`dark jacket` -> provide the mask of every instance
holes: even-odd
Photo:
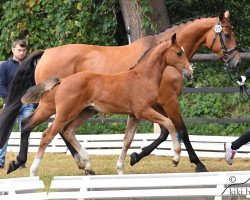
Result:
[[[0,97],[5,98],[7,97],[9,88],[10,88],[11,82],[19,65],[19,62],[16,61],[11,58],[6,61],[1,63],[0,66]]]

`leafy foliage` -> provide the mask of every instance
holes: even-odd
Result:
[[[101,45],[115,45],[116,41],[113,36],[116,30],[117,25],[115,11],[116,5],[113,0],[109,1],[81,0],[60,0],[56,1],[52,0],[20,0],[16,1],[7,1],[1,5],[0,16],[1,17],[0,24],[1,29],[0,38],[0,60],[7,59],[11,51],[10,46],[14,39],[24,38],[28,42],[31,51],[38,49],[44,49],[70,43],[83,43]]]

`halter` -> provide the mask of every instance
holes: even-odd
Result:
[[[221,57],[221,59],[225,62],[227,66],[229,66],[228,63],[235,57],[236,53],[230,58],[227,57],[235,51],[238,51],[238,49],[239,48],[235,47],[228,49],[227,48],[223,39],[222,34],[222,27],[228,27],[232,29],[234,28],[233,26],[229,25],[222,25],[219,21],[218,24],[214,26],[215,35],[213,39],[212,44],[210,48],[211,50],[215,42],[217,36],[219,36],[221,46],[221,50],[223,54]],[[228,20],[226,17],[225,19],[228,21]]]
[[[229,22],[229,25],[222,25],[219,21],[214,27],[215,34],[210,48],[211,50],[215,42],[217,36],[219,36],[221,46],[221,50],[223,54],[222,54],[221,58],[224,62],[226,67],[226,71],[229,76],[231,80],[234,80],[231,75],[230,72],[229,62],[234,58],[238,50],[237,46],[229,49],[228,50],[223,39],[222,34],[222,29],[223,27],[227,27],[232,29],[234,28]],[[229,58],[229,54],[230,55],[234,52],[235,52],[231,58]],[[226,17],[225,19],[228,21],[228,20]],[[238,71],[237,72],[238,74]]]

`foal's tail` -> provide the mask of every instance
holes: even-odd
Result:
[[[34,74],[36,66],[37,60],[44,54],[44,50],[39,50],[31,53],[22,63],[18,68],[17,72],[16,72],[11,84],[9,91],[9,93],[5,102],[5,106],[4,108],[0,113],[0,148],[7,142],[11,133],[15,120],[22,105],[21,100],[21,98],[28,88],[35,84]]]
[[[40,99],[49,91],[53,89],[57,84],[60,84],[61,80],[59,78],[53,77],[51,78],[46,80],[41,83],[34,86],[28,89],[28,90],[23,96],[21,99],[22,103],[39,103]]]

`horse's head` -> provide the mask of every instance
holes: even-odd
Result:
[[[193,71],[185,53],[184,48],[177,43],[176,37],[176,33],[174,33],[171,38],[169,50],[166,52],[166,64],[174,67],[179,71],[183,73],[185,77],[189,78],[188,79],[192,78],[192,75]]]
[[[206,43],[208,47],[209,48],[219,56],[229,67],[230,68],[237,68],[241,61],[240,54],[238,50],[236,45],[235,38],[233,30],[233,26],[231,24],[229,20],[230,16],[229,11],[224,12],[220,12],[219,16],[217,21],[209,32],[206,39]]]

